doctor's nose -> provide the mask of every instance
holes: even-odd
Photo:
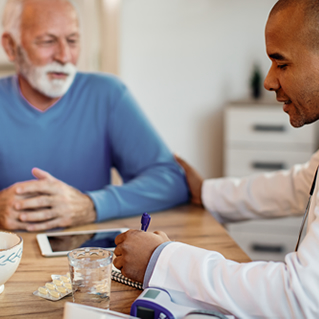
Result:
[[[278,79],[276,75],[276,66],[274,65],[272,65],[269,70],[267,75],[264,81],[264,86],[266,90],[271,91],[276,91],[280,88],[280,84]]]

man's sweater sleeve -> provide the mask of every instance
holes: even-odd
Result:
[[[176,162],[172,154],[150,124],[127,89],[123,85],[123,89],[117,100],[110,108],[108,119],[108,126],[107,137],[109,141],[111,155],[113,163],[112,164],[119,172],[123,180],[123,186],[106,185],[104,189],[88,192],[94,203],[97,213],[97,221],[140,214],[146,211],[150,212],[155,211],[163,210],[188,201],[188,190],[186,180],[183,171]]]

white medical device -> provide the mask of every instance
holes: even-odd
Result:
[[[222,319],[228,319],[225,315],[215,311],[200,310],[175,303],[172,298],[168,291],[158,288],[146,288],[142,293],[133,303],[131,307],[131,316],[137,317],[143,319],[202,319],[211,319],[215,318]]]

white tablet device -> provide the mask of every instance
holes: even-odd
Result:
[[[114,228],[112,229],[93,230],[81,231],[59,232],[51,232],[37,235],[37,239],[42,255],[46,257],[64,256],[70,251],[77,248],[86,247],[100,247],[110,249],[114,249],[116,245],[114,241],[116,236],[128,230],[128,228]]]

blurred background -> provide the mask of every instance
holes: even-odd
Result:
[[[223,108],[228,101],[249,97],[249,81],[255,63],[259,65],[264,77],[270,64],[265,53],[264,36],[264,27],[269,11],[276,0],[243,0],[239,1],[233,0],[75,0],[81,15],[82,29],[82,51],[78,69],[86,71],[106,71],[119,75],[128,86],[153,124],[172,151],[177,152],[197,168],[204,177],[218,177],[223,175]],[[5,75],[13,71],[13,66],[8,63],[5,54],[1,47],[0,58],[0,75]],[[6,0],[0,0],[0,10],[4,5]]]
[[[315,124],[301,129],[292,129],[287,116],[275,100],[275,94],[267,92],[261,85],[271,63],[265,53],[264,29],[268,14],[276,0],[92,0],[74,0],[80,14],[82,33],[82,50],[78,66],[79,70],[108,72],[118,75],[127,85],[154,126],[172,151],[176,152],[197,169],[204,178],[228,176],[241,176],[257,172],[285,168],[308,160],[317,147]],[[294,248],[300,221],[296,219],[282,220],[226,225],[232,235],[252,259],[262,259],[283,260],[285,254]],[[14,66],[10,64],[1,47],[0,56],[0,77],[14,73]],[[253,86],[261,89],[257,99],[252,97]],[[6,1],[1,0],[0,7],[1,12]]]

